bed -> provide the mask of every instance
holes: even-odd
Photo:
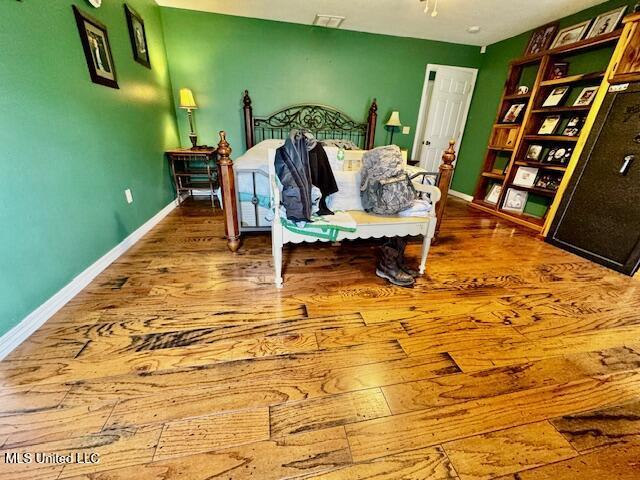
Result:
[[[296,128],[310,130],[319,141],[333,141],[342,146],[350,146],[349,150],[345,150],[345,159],[341,162],[337,160],[339,147],[325,146],[340,191],[329,202],[330,208],[342,209],[346,206],[354,207],[359,200],[359,192],[354,191],[353,187],[358,179],[358,165],[349,163],[354,159],[360,159],[362,155],[358,150],[373,149],[377,116],[377,103],[375,98],[370,105],[366,121],[358,122],[336,108],[317,104],[305,104],[289,106],[267,116],[254,116],[249,92],[245,90],[243,98],[243,110],[246,147],[246,152],[234,160],[234,171],[237,196],[237,215],[240,232],[269,231],[272,223],[267,219],[270,208],[270,190],[267,161],[269,149],[277,149],[283,144],[291,129]]]

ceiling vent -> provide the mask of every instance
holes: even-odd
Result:
[[[331,15],[317,14],[314,20],[313,25],[329,28],[339,28],[345,19],[345,17],[341,16]]]

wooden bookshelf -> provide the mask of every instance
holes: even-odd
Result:
[[[513,188],[548,201],[547,211],[558,194],[557,190],[535,187],[523,187],[513,184],[519,167],[531,167],[540,169],[538,175],[546,174],[555,176],[560,180],[567,170],[567,165],[528,160],[526,154],[531,145],[543,146],[543,155],[547,155],[552,149],[565,148],[570,152],[579,141],[580,136],[568,136],[561,134],[568,119],[575,116],[586,117],[592,106],[576,106],[568,104],[550,107],[542,106],[551,91],[558,87],[583,88],[587,86],[601,86],[606,73],[600,70],[574,74],[558,79],[550,79],[554,63],[594,50],[613,47],[622,35],[622,29],[604,35],[510,61],[506,82],[474,195],[472,206],[540,232],[544,226],[546,214],[540,217],[524,213],[520,214],[504,210],[503,205],[508,189]],[[546,115],[559,115],[563,119],[552,135],[542,135],[537,132]],[[518,94],[517,90],[522,81],[524,69],[532,70],[537,69],[533,82],[528,84],[530,91],[526,94]],[[514,123],[505,123],[505,114],[514,104],[526,104],[523,112]],[[493,184],[501,184],[502,191],[497,204],[491,204],[484,200]],[[539,200],[538,209],[543,210],[545,205],[543,200]]]

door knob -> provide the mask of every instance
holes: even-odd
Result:
[[[622,176],[626,176],[629,172],[630,168],[635,160],[635,155],[628,155],[624,157],[623,163],[621,167],[619,172]]]

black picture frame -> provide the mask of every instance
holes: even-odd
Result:
[[[135,10],[125,3],[124,7],[134,60],[140,64],[150,69],[151,69],[146,31],[143,19]]]
[[[524,56],[528,56],[540,54],[548,49],[559,28],[559,22],[555,22],[543,26],[534,31],[532,34],[525,50]]]
[[[91,79],[94,83],[113,88],[118,89],[116,69],[108,36],[108,32],[106,26],[94,18],[72,5],[74,14]]]

